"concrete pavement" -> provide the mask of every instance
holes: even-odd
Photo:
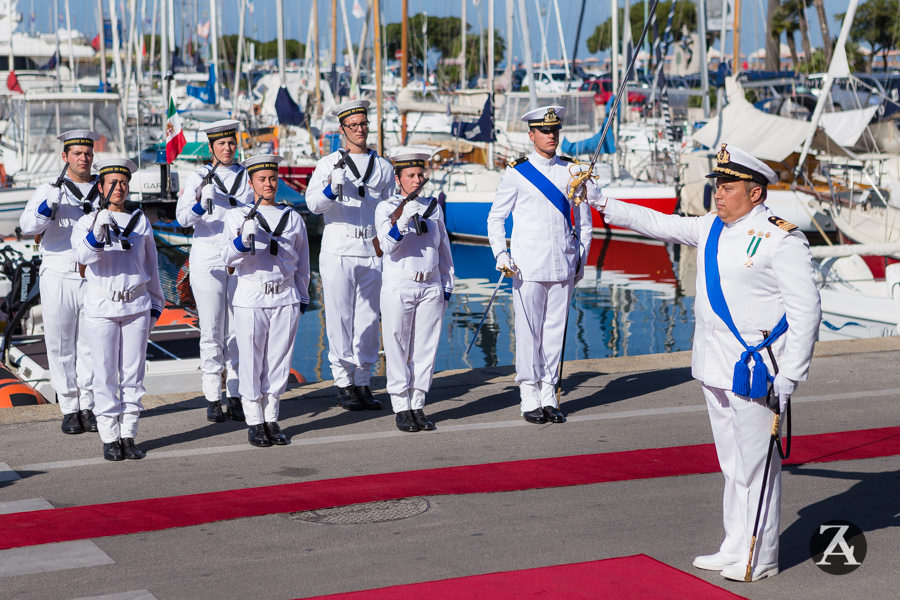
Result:
[[[158,598],[292,598],[643,553],[747,598],[893,598],[900,583],[897,525],[900,490],[896,456],[787,467],[783,483],[781,575],[755,584],[727,583],[720,575],[691,568],[692,556],[713,552],[721,539],[721,475],[716,473],[523,491],[423,498],[414,516],[394,521],[346,525],[307,521],[290,514],[276,514],[175,529],[89,540],[110,561],[58,571],[3,575],[3,564],[12,565],[13,554],[0,554],[0,598],[78,598],[128,592]],[[579,361],[567,364],[562,408],[570,417],[566,425],[527,425],[519,416],[511,367],[438,373],[425,410],[438,424],[437,432],[406,434],[396,431],[390,411],[350,413],[337,409],[329,382],[305,385],[288,392],[282,405],[282,427],[292,438],[291,446],[260,449],[247,445],[245,427],[239,423],[207,423],[203,399],[192,394],[146,398],[138,439],[148,459],[114,464],[101,460],[99,439],[93,434],[63,436],[56,405],[0,410],[0,464],[0,507],[74,506],[437,467],[710,443],[712,439],[698,383],[690,378],[689,353]],[[794,401],[794,435],[897,426],[900,385],[900,338],[819,343],[810,381],[800,386]],[[813,531],[829,519],[847,519],[864,529],[869,551],[862,566],[849,575],[827,575],[810,561],[808,544]]]

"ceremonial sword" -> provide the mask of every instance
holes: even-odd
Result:
[[[469,344],[463,356],[467,356],[475,342],[482,327],[488,313],[493,303],[501,285],[505,277],[512,277],[515,272],[505,268],[501,269],[501,275],[495,287],[481,319]]]

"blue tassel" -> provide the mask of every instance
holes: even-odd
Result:
[[[759,355],[754,358],[755,362],[753,369],[752,384],[750,392],[750,398],[758,398],[765,397],[767,394],[768,372],[765,364]]]
[[[742,357],[735,365],[734,369],[732,391],[736,394],[742,396],[749,396],[750,392],[750,372],[749,367]]]

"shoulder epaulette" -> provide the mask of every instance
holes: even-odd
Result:
[[[772,216],[768,218],[768,221],[777,227],[789,233],[797,229],[797,226],[787,221],[776,216]]]
[[[568,162],[575,162],[575,159],[572,159],[574,158],[563,155],[559,155],[558,158],[563,161]]]
[[[509,167],[514,168],[520,164],[524,163],[524,162],[528,161],[528,156],[524,156],[519,158],[514,161],[510,161],[508,164]]]

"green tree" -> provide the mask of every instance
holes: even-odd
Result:
[[[870,47],[871,52],[866,70],[871,70],[875,55],[882,53],[886,65],[889,51],[895,47],[900,39],[900,0],[868,0],[858,5],[849,35],[850,39],[860,44],[864,43]],[[836,15],[838,19],[843,20],[844,14]]]
[[[677,3],[673,19],[672,32],[674,41],[680,41],[685,27],[689,34],[697,30],[697,24],[696,5],[692,2],[681,1]],[[600,24],[586,41],[588,51],[593,54],[611,49],[611,17]],[[636,43],[640,36],[644,25],[644,7],[642,3],[636,2],[630,6],[629,20],[632,34],[632,39]],[[665,0],[658,3],[656,15],[659,30],[658,35],[662,35],[673,0]],[[621,29],[624,24],[624,9],[619,9],[619,25]],[[652,38],[653,32],[648,30],[648,38]],[[621,40],[622,35],[620,30],[619,40]]]

